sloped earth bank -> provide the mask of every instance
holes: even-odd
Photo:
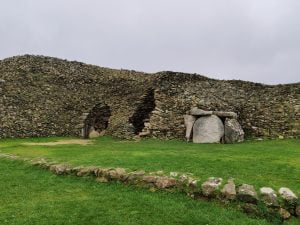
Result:
[[[180,174],[172,171],[168,177],[161,171],[147,173],[144,171],[127,171],[123,168],[103,168],[90,166],[88,167],[74,167],[64,164],[58,164],[45,158],[33,159],[29,159],[14,155],[1,153],[0,157],[13,160],[20,160],[50,171],[57,175],[72,175],[80,177],[94,177],[96,181],[101,183],[114,182],[119,182],[140,187],[146,188],[153,192],[160,190],[171,192],[181,192],[185,193],[190,197],[195,200],[199,199],[209,201],[218,201],[224,204],[230,204],[248,214],[248,215],[266,219],[271,222],[278,224],[292,217],[300,217],[300,201],[292,191],[287,188],[279,189],[280,197],[277,197],[276,193],[270,188],[265,188],[260,190],[260,195],[257,194],[253,186],[246,184],[236,187],[233,179],[229,180],[221,190],[222,178],[218,178],[212,177],[200,185],[197,179],[189,174]],[[296,223],[300,223],[299,218],[292,218]]]

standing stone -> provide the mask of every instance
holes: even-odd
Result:
[[[221,191],[222,195],[225,199],[231,200],[234,200],[236,197],[236,186],[233,179],[229,179],[227,183],[227,185],[226,183]]]
[[[277,207],[279,206],[277,199],[277,196],[275,192],[272,188],[267,187],[263,187],[261,188],[260,189],[260,193],[262,197],[263,202],[268,206]]]
[[[246,184],[242,184],[238,189],[238,195],[237,195],[239,200],[247,203],[251,203],[256,204],[258,197],[256,192],[253,186],[251,185]]]
[[[193,142],[196,143],[220,143],[220,142],[224,135],[224,126],[220,118],[214,115],[209,115],[211,116],[207,116],[201,117],[195,121],[193,128]]]
[[[220,178],[210,177],[209,179],[202,184],[202,194],[207,197],[211,197],[214,196],[215,192],[221,184],[222,182],[222,178]]]
[[[189,141],[191,139],[191,135],[193,126],[196,119],[196,117],[189,115],[184,115],[184,122],[186,129],[186,134],[185,136],[187,141]]]
[[[237,120],[235,119],[226,118],[225,121],[225,143],[231,143],[240,142],[244,141],[244,132],[241,126]]]

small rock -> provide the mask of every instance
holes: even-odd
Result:
[[[125,174],[126,176],[126,170],[122,168],[117,168],[109,170],[106,172],[106,176],[110,179],[117,180],[122,180],[124,176]]]
[[[233,179],[229,179],[227,183],[226,185],[225,183],[225,185],[221,191],[222,194],[226,199],[231,200],[235,199],[236,197],[236,186]]]
[[[131,183],[133,182],[134,183],[139,180],[143,178],[142,177],[145,175],[145,171],[133,171],[135,172],[130,172],[128,175],[127,181],[131,182]]]
[[[109,180],[105,177],[98,177],[97,176],[96,181],[102,183],[107,183],[108,181]]]
[[[156,176],[143,176],[143,179],[142,180],[148,183],[155,183],[157,181],[158,177]]]
[[[76,175],[79,176],[83,176],[94,175],[94,170],[97,168],[93,167],[85,167],[87,168],[83,168],[79,169],[79,170]]]
[[[278,212],[281,218],[285,220],[289,219],[291,215],[288,211],[282,208],[280,208]]]
[[[59,164],[55,165],[51,165],[49,168],[49,170],[53,172],[58,175],[66,174],[70,173],[71,169],[69,168],[65,165],[62,165]]]
[[[251,185],[246,184],[242,184],[238,189],[238,193],[237,196],[239,200],[247,203],[251,203],[256,204],[256,203],[258,199],[257,194],[254,187]]]
[[[249,203],[245,203],[247,204],[242,205],[242,208],[244,212],[250,215],[258,215],[259,213],[257,206],[257,205]]]
[[[178,175],[178,173],[176,172],[170,172],[170,176],[173,177],[177,177]]]
[[[158,188],[162,189],[174,187],[176,184],[176,179],[167,177],[159,177],[156,182],[157,183],[155,183]]]
[[[298,198],[298,197],[288,188],[283,187],[279,189],[279,193],[282,197],[285,200],[290,203],[296,202]]]
[[[277,207],[279,206],[277,199],[277,196],[275,192],[272,188],[267,187],[264,187],[260,188],[260,193],[262,197],[263,202],[268,206],[272,206]]]
[[[210,177],[208,180],[203,183],[201,187],[202,187],[202,194],[207,197],[211,197],[214,196],[215,192],[221,184],[222,182],[222,178],[220,178]]]
[[[296,206],[295,214],[298,216],[300,216],[300,205]]]

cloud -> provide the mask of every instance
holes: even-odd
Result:
[[[100,0],[21,0],[10,0],[1,4],[0,13],[0,58],[23,54],[41,54],[81,61],[108,67],[133,69],[148,72],[155,72],[163,70],[168,70],[197,73],[220,79],[240,79],[271,84],[300,82],[300,70],[299,65],[300,51],[300,18],[299,14],[300,4],[299,0],[243,0],[150,0],[112,0],[108,1]]]

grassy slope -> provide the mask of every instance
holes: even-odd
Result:
[[[255,185],[258,188],[264,186],[269,186],[277,189],[283,186],[287,186],[294,190],[297,194],[300,194],[300,139],[296,140],[281,140],[249,142],[229,145],[213,144],[195,144],[178,141],[145,140],[140,142],[121,141],[107,137],[103,137],[96,140],[94,144],[86,146],[74,145],[40,146],[25,146],[20,143],[33,142],[53,141],[61,138],[8,139],[0,141],[0,151],[31,157],[37,157],[41,156],[54,159],[60,162],[67,162],[73,165],[91,165],[107,167],[122,167],[132,169],[142,169],[148,171],[153,171],[162,170],[166,172],[174,171],[183,172],[190,172],[201,179],[202,181],[211,176],[218,176],[226,179],[230,177],[234,177],[238,183],[247,183]]]
[[[106,184],[98,184],[90,179],[86,179],[75,177],[57,176],[46,171],[25,165],[20,162],[14,161],[0,160],[0,224],[19,225],[81,225],[85,224],[94,225],[116,225],[120,224],[124,225],[128,224],[133,225],[154,225],[161,224],[165,225],[184,224],[209,224],[216,225],[220,224],[225,225],[229,224],[248,225],[259,225],[268,224],[265,220],[251,219],[244,214],[233,209],[223,207],[212,202],[193,201],[183,195],[174,193],[151,193],[145,190],[114,183]]]

